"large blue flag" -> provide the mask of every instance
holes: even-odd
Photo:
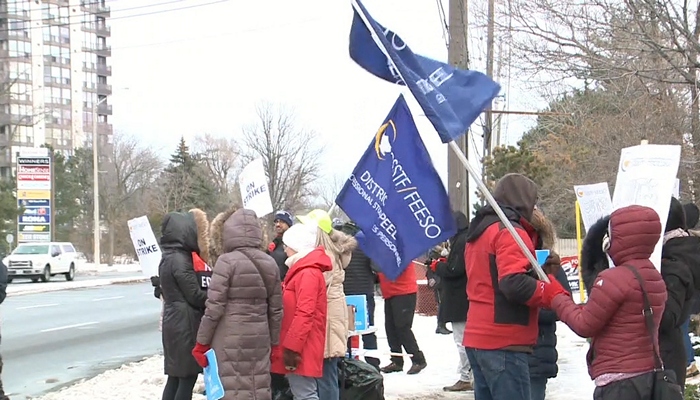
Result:
[[[499,94],[500,86],[485,74],[479,72],[457,69],[445,63],[413,53],[397,34],[379,24],[370,15],[360,1],[356,0],[361,12],[369,23],[369,28],[355,9],[351,30],[349,50],[351,58],[364,69],[378,77],[390,82],[402,85],[406,84],[437,131],[443,143],[448,143],[464,134],[485,108],[490,107],[492,100]],[[390,61],[373,39],[370,28],[376,33],[391,59]]]
[[[456,224],[452,214],[447,193],[424,145],[403,95],[401,94],[334,202],[356,223],[363,233],[358,240],[360,247],[382,270],[389,279],[395,280],[411,261],[435,245],[448,239],[456,233]]]

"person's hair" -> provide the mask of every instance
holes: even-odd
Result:
[[[326,233],[321,229],[317,227],[317,238],[316,245],[324,248],[328,252],[333,255],[333,263],[340,263],[340,257],[343,252],[341,248],[337,243],[342,237],[343,233],[335,229],[331,230],[330,234]]]

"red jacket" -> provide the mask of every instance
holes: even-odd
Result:
[[[391,281],[382,273],[378,273],[381,292],[384,299],[389,299],[395,296],[413,294],[417,293],[418,289],[416,278],[415,266],[412,261],[409,265],[395,281]]]
[[[654,370],[654,363],[652,343],[646,329],[645,320],[642,314],[643,304],[641,287],[632,272],[623,265],[634,266],[642,277],[652,307],[656,333],[659,328],[667,296],[666,287],[661,275],[649,260],[661,233],[661,226],[657,213],[648,207],[631,206],[614,211],[610,218],[611,246],[608,252],[617,267],[605,270],[598,274],[590,291],[589,299],[585,305],[576,305],[569,296],[557,296],[552,302],[552,309],[556,311],[560,319],[580,336],[593,339],[587,357],[589,373],[592,379],[607,373],[634,373]]]
[[[327,294],[323,272],[332,270],[331,260],[322,248],[317,248],[307,255],[296,261],[288,271],[283,284],[283,316],[280,337],[280,346],[273,348],[272,355],[271,372],[279,374],[286,374],[290,372],[286,370],[282,356],[283,347],[301,354],[301,362],[294,373],[303,376],[321,378],[323,373],[324,348],[326,337]]]
[[[484,207],[477,215],[471,224],[465,250],[465,258],[467,277],[467,296],[469,300],[469,307],[463,343],[465,347],[486,350],[533,347],[537,343],[538,329],[538,308],[544,306],[542,292],[538,290],[538,282],[529,272],[531,265],[509,232],[502,224],[493,210],[489,207]],[[538,242],[536,230],[513,208],[503,207],[504,212],[514,226],[517,232],[534,255],[534,243]]]

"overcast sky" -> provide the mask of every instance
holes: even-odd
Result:
[[[349,0],[250,0],[111,0],[112,45],[114,125],[116,131],[138,136],[167,155],[173,151],[181,135],[189,141],[199,134],[206,133],[223,136],[241,137],[241,126],[255,122],[254,106],[262,100],[293,107],[300,127],[316,131],[325,151],[321,156],[326,177],[347,177],[402,89],[398,86],[379,80],[358,66],[348,56],[348,36],[353,13]],[[365,0],[364,4],[375,19],[399,34],[416,53],[445,61],[447,53],[436,2],[427,0]],[[406,92],[423,139],[441,176],[446,179],[447,147],[440,143],[434,130],[413,100]],[[522,89],[515,75],[506,85],[509,109],[534,111],[545,104],[536,95]],[[514,116],[503,119],[504,138],[513,144],[534,121],[531,117]],[[484,34],[475,29],[471,34],[472,69],[483,70]],[[481,147],[480,138],[475,136],[473,143]],[[470,154],[474,164],[478,164],[477,155]],[[164,11],[184,7],[192,8],[168,12]]]

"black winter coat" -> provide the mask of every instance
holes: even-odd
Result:
[[[165,216],[161,229],[162,235],[160,242],[162,257],[159,267],[159,274],[164,302],[162,332],[165,375],[182,378],[195,376],[202,372],[191,353],[195,345],[196,337],[207,299],[207,291],[202,289],[194,270],[192,252],[199,252],[197,230],[194,218],[190,213],[170,213]]]
[[[687,363],[685,353],[685,344],[681,327],[689,316],[693,298],[696,288],[700,283],[700,237],[689,236],[670,239],[663,245],[662,252],[661,274],[666,284],[668,296],[666,304],[659,329],[659,346],[662,360],[667,368],[672,369],[676,374],[679,384],[684,385]]]
[[[285,263],[287,256],[284,250],[284,244],[283,246],[282,236],[277,236],[272,242],[275,246],[273,251],[271,253],[268,249],[267,253],[274,259],[278,266],[280,271],[280,278],[283,283],[289,268]]]
[[[372,268],[372,261],[358,246],[352,253],[350,261],[345,270],[345,277],[343,285],[345,295],[361,295],[374,296],[374,291],[375,274]]]
[[[466,290],[467,281],[465,261],[465,250],[467,239],[468,227],[462,229],[451,239],[450,250],[447,261],[438,263],[436,267],[435,274],[442,279],[440,281],[441,305],[441,322],[465,322],[469,305]]]
[[[8,273],[7,266],[0,259],[0,304],[2,304],[6,297],[7,293],[7,289]]]
[[[556,323],[558,318],[555,312],[549,309],[539,309],[538,326],[539,329],[538,340],[533,352],[528,358],[531,378],[545,378],[547,379],[556,377],[558,373],[558,353],[556,349],[557,340],[556,331]],[[563,269],[560,269],[556,277],[558,282],[568,291],[571,292],[571,290],[566,273]]]

